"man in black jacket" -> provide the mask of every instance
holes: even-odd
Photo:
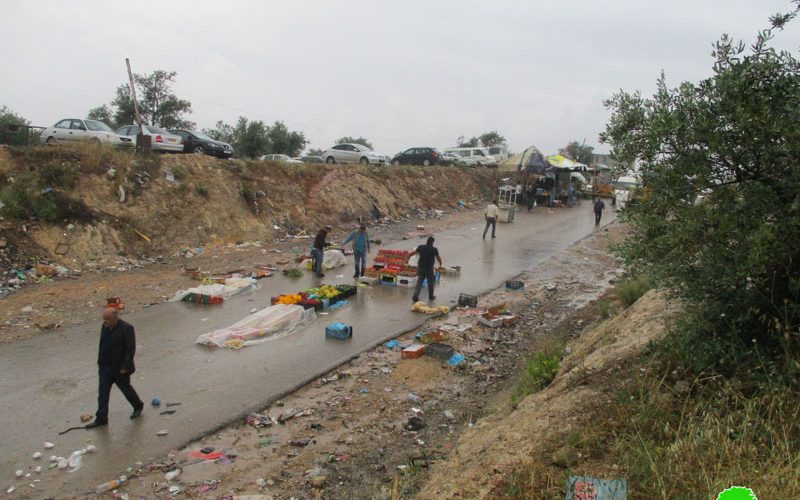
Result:
[[[130,383],[130,377],[135,371],[134,359],[136,344],[134,326],[118,318],[118,310],[111,308],[103,310],[103,325],[100,338],[98,359],[99,375],[98,409],[94,421],[86,425],[86,429],[108,425],[108,411],[110,392],[114,383],[120,389],[134,410],[129,418],[134,419],[140,416],[144,405],[136,392]]]
[[[428,237],[425,245],[420,245],[412,252],[407,256],[406,263],[415,255],[419,255],[417,267],[417,281],[412,299],[412,302],[417,302],[422,288],[423,281],[427,280],[429,300],[434,302],[435,298],[434,291],[435,272],[434,265],[437,260],[440,269],[442,265],[442,261],[437,248],[433,246],[435,240],[433,236]]]

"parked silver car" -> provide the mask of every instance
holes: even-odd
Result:
[[[170,152],[179,153],[183,152],[182,137],[171,133],[161,128],[148,125],[144,125],[141,129],[143,134],[151,136],[151,150],[159,152]],[[139,125],[129,125],[117,129],[116,133],[122,136],[131,138],[134,144],[140,129]]]
[[[294,159],[284,154],[270,154],[266,155],[260,156],[260,160],[265,161],[278,161],[291,164],[300,164],[304,162]]]
[[[345,163],[378,164],[386,164],[386,157],[375,153],[369,148],[361,144],[347,143],[335,145],[324,152],[322,156],[327,164]]]
[[[74,119],[71,118],[58,121],[55,125],[44,130],[40,136],[40,140],[44,143],[52,145],[60,143],[83,140],[87,140],[98,144],[102,143],[120,147],[133,146],[135,143],[129,138],[120,136],[116,133],[106,124],[99,121],[87,119]]]

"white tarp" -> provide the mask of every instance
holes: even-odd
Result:
[[[212,284],[202,285],[185,290],[179,290],[170,301],[180,301],[185,296],[191,293],[213,296],[221,296],[226,300],[235,295],[250,291],[256,288],[256,279],[248,277],[236,277],[225,279],[225,284]]]
[[[287,334],[299,326],[309,324],[317,318],[313,308],[305,309],[301,306],[285,304],[276,304],[249,315],[231,326],[200,335],[197,339],[196,343],[210,346],[227,347],[236,349],[269,341]]]
[[[324,251],[323,260],[323,269],[325,270],[347,265],[347,259],[342,251],[334,249]],[[313,263],[312,259],[306,259],[300,264],[307,269],[312,269]]]

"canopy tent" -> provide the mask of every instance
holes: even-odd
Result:
[[[552,167],[546,160],[543,154],[534,146],[531,146],[525,149],[521,155],[518,166],[518,171],[522,173],[529,173],[539,175],[544,175]]]
[[[545,158],[548,164],[554,168],[560,170],[566,170],[572,172],[580,172],[587,171],[588,167],[584,164],[571,160],[559,154],[555,155],[552,155]]]
[[[572,172],[569,177],[576,180],[580,183],[585,185],[587,182],[586,178],[580,173],[576,172]]]

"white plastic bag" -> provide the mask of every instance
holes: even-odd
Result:
[[[235,348],[239,348],[269,341],[289,333],[297,327],[309,324],[315,320],[316,316],[313,309],[305,309],[301,306],[285,304],[276,304],[249,315],[231,326],[200,335],[195,343],[211,346]]]
[[[250,291],[256,288],[256,279],[248,277],[240,277],[236,278],[227,278],[224,284],[214,284],[202,285],[185,290],[178,291],[170,300],[173,301],[180,301],[185,296],[191,293],[212,296],[222,296],[226,301],[235,295]]]

